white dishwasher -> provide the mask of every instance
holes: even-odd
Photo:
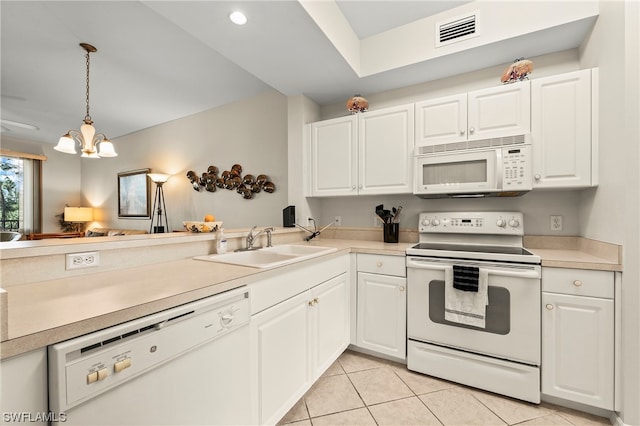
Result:
[[[249,291],[243,287],[154,314],[57,344],[49,347],[49,403],[51,412],[61,414],[60,421],[66,425],[216,425],[250,424],[251,414],[249,380]]]

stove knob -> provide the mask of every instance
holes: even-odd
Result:
[[[504,228],[506,225],[506,221],[502,219],[498,219],[496,222],[496,225],[501,228]]]
[[[511,227],[515,228],[519,226],[519,222],[518,220],[514,218],[515,219],[510,219],[508,223],[510,227]]]
[[[440,220],[438,219],[434,219],[432,223],[433,226],[436,226],[440,225]]]
[[[428,219],[423,219],[422,221],[422,225],[425,226],[429,226],[431,223],[432,222]]]

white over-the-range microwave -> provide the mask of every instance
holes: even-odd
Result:
[[[445,145],[417,147],[415,151],[414,168],[414,195],[424,198],[505,196],[518,196],[532,190],[532,155],[529,135],[520,135],[513,137],[486,139]]]

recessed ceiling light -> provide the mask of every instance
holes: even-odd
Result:
[[[230,20],[234,23],[238,25],[242,25],[246,24],[247,20],[247,18],[242,12],[238,11],[233,11],[229,16]]]

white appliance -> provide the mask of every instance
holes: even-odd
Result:
[[[414,195],[424,198],[458,197],[511,196],[521,195],[532,189],[532,155],[529,135],[522,135],[518,137],[489,139],[447,145],[439,152],[434,152],[433,146],[417,147],[415,152],[414,183]]]
[[[55,413],[64,413],[64,425],[196,425],[247,425],[252,420],[249,393],[249,293],[246,287],[229,291],[54,345],[49,347],[49,378],[50,410]]]
[[[540,403],[540,325],[541,275],[540,258],[522,247],[523,214],[515,212],[442,212],[419,214],[420,242],[407,250],[407,299],[408,369],[531,402]],[[445,318],[445,293],[445,281],[447,270],[455,265],[474,268],[487,274],[488,304],[481,310],[485,320],[484,326],[469,325]]]

